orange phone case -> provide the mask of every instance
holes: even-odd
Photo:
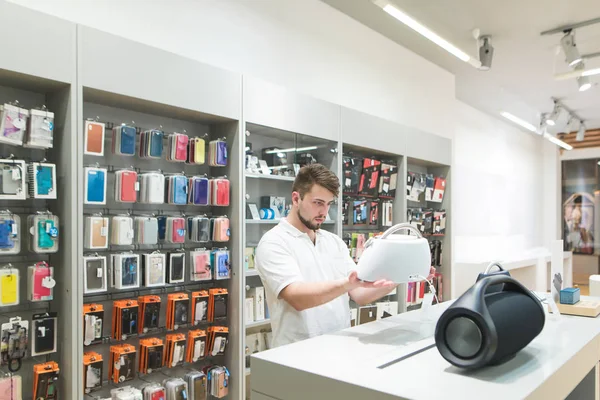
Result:
[[[85,131],[86,139],[86,153],[96,154],[99,155],[103,155],[104,147],[104,131],[105,127],[103,123],[92,122],[90,121],[86,121]]]

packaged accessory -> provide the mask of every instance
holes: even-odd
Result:
[[[167,283],[183,283],[185,280],[185,253],[182,251],[178,251],[174,252],[167,253],[167,272],[166,277]]]
[[[135,379],[136,363],[136,349],[134,346],[127,344],[116,345],[110,346],[109,377],[114,383],[121,383]]]
[[[22,400],[22,379],[20,375],[14,375],[11,373],[9,373],[0,378],[0,398],[8,400]]]
[[[226,248],[221,249],[213,249],[211,253],[211,265],[213,265],[214,275],[214,280],[223,280],[231,278],[230,257],[230,251]]]
[[[172,293],[168,295],[167,315],[166,328],[169,330],[176,330],[185,325],[189,324],[189,295],[186,293]]]
[[[111,223],[112,228],[111,239],[111,245],[132,245],[134,237],[134,227],[133,218],[126,216],[113,216]]]
[[[163,384],[165,387],[167,397],[165,398],[168,400],[185,400],[189,399],[188,392],[188,388],[187,384],[183,379],[179,378],[169,378],[164,381]]]
[[[33,384],[34,382],[33,391],[34,394],[33,398],[37,400],[41,399],[46,400],[59,400],[59,395],[58,391],[59,367],[55,361],[51,361],[46,363],[34,365]]]
[[[89,155],[100,156],[104,156],[104,147],[105,125],[104,123],[92,121],[85,121],[84,134],[85,139],[84,150],[84,154]]]
[[[17,372],[21,367],[21,360],[25,357],[27,353],[29,334],[29,322],[22,320],[19,316],[8,319],[10,321],[1,325],[0,360],[0,365],[7,365],[10,372]]]
[[[193,281],[208,281],[212,280],[211,254],[210,250],[202,249],[196,249],[190,252],[190,279]]]
[[[209,166],[227,166],[227,143],[222,139],[218,139],[216,140],[210,141],[209,146]]]
[[[202,372],[198,371],[189,371],[185,376],[186,381],[188,385],[189,393],[189,398],[195,400],[207,400],[207,379],[206,375]]]
[[[210,200],[210,204],[214,206],[229,206],[230,200],[230,181],[225,177],[220,178],[216,178],[209,181]]]
[[[85,183],[85,191],[84,204],[106,204],[107,171],[105,168],[85,167],[84,169]]]
[[[30,251],[38,253],[55,253],[58,251],[59,243],[59,232],[58,228],[59,224],[59,220],[57,216],[53,215],[49,212],[44,213],[40,213],[37,215],[30,215],[28,218],[28,225],[30,234],[29,247]]]
[[[157,338],[149,338],[147,339],[141,339],[139,344],[140,348],[139,351],[140,355],[138,368],[139,372],[145,374],[150,373],[163,367],[164,349],[164,345],[162,340]]]
[[[186,134],[174,133],[168,136],[167,157],[167,161],[176,162],[185,162],[188,157],[188,150],[189,138]]]
[[[228,242],[230,237],[229,220],[226,215],[221,217],[211,218],[211,223],[212,241],[221,242]]]
[[[27,121],[29,116],[29,111],[18,106],[18,101],[16,105],[8,104],[0,105],[0,142],[19,146],[23,145],[23,142],[27,125]]]
[[[381,165],[381,161],[371,158],[365,158],[363,161],[363,166],[358,189],[358,194],[369,197],[376,197],[378,192],[379,177],[380,173]]]
[[[28,194],[28,189],[26,186],[26,180],[28,172],[26,163],[22,160],[0,159],[0,166],[2,173],[2,183],[0,189],[0,199],[5,200],[25,200]]]
[[[27,165],[27,169],[29,186],[29,197],[39,199],[57,199],[56,178],[56,165],[54,164],[42,162],[33,162]]]
[[[101,354],[94,352],[85,352],[84,355],[84,368],[83,372],[84,378],[84,393],[87,394],[93,390],[98,389],[102,387],[103,373],[103,359]]]
[[[207,322],[208,316],[209,296],[209,292],[206,290],[202,290],[200,291],[192,292],[192,302],[191,300],[192,308],[191,313],[192,317],[193,325],[198,325]]]
[[[216,398],[222,398],[228,396],[229,378],[230,374],[227,368],[223,366],[217,366],[213,367],[210,367],[206,372],[208,384],[210,395]]]
[[[166,265],[166,255],[156,251],[152,253],[143,255],[144,282],[144,286],[149,287],[160,287],[165,285]]]
[[[165,182],[165,178],[162,173],[154,172],[148,173],[140,174],[140,202],[146,204],[164,204]]]
[[[182,217],[168,217],[162,216],[158,217],[159,225],[159,238],[164,241],[168,243],[172,243],[176,244],[185,242],[186,232],[186,220]]]
[[[380,198],[394,199],[396,194],[397,178],[397,174],[398,168],[396,165],[388,163],[381,163],[381,173],[378,192]]]
[[[192,330],[188,332],[188,339],[186,357],[186,362],[193,363],[205,357],[207,336],[205,330]]]
[[[138,297],[139,309],[139,318],[140,322],[138,332],[141,334],[145,334],[159,329],[160,314],[161,308],[161,297],[154,295],[148,295]]]
[[[209,290],[209,298],[208,321],[213,322],[227,318],[228,293],[227,289],[221,288],[214,288]]]
[[[124,386],[126,387],[121,387],[114,389],[110,390],[111,399],[120,400],[142,400],[142,394],[141,390],[130,386]]]
[[[136,131],[136,127],[128,126],[122,123],[122,125],[114,127],[112,131],[112,153],[117,155],[124,156],[135,156]]]
[[[362,170],[363,159],[345,155],[343,158],[343,172],[344,176],[343,185],[343,193],[346,194],[354,195],[358,194],[358,188]]]
[[[194,165],[203,165],[205,162],[205,140],[202,138],[196,137],[194,138],[190,138],[188,144],[188,158],[187,163]]]
[[[99,304],[84,304],[84,346],[88,346],[94,344],[101,343],[103,336],[103,332],[104,312],[103,305]]]
[[[143,392],[143,400],[166,400],[166,392],[165,387],[157,383],[152,383],[144,387]]]
[[[116,202],[127,203],[135,203],[137,200],[137,193],[140,189],[138,181],[138,175],[136,171],[125,169],[127,170],[119,170],[115,172],[115,190],[114,197]]]
[[[211,223],[210,219],[206,216],[197,216],[193,217],[188,217],[187,221],[188,223],[188,237],[191,242],[197,242],[202,243],[211,241]]]
[[[58,334],[57,329],[58,325],[57,320],[57,313],[51,313],[34,314],[32,317],[31,338],[32,338],[31,355],[35,357],[36,356],[54,353],[57,351],[57,338]]]
[[[210,200],[209,179],[205,176],[193,176],[188,179],[189,185],[188,191],[189,199],[189,204],[205,206],[210,204]]]
[[[125,253],[121,254],[112,254],[111,256],[112,264],[111,262],[112,270],[112,286],[118,289],[127,289],[138,288],[140,285],[140,275],[139,271],[140,263],[140,259],[138,254]]]
[[[188,178],[183,175],[174,175],[166,177],[167,195],[166,201],[168,204],[181,205],[186,205],[188,202]]]
[[[16,254],[20,253],[21,247],[21,242],[20,238],[21,226],[20,217],[8,211],[0,211],[0,255]]]
[[[0,268],[0,306],[10,306],[19,304],[20,298],[20,292],[19,269],[13,268],[10,264],[6,267]]]
[[[142,158],[153,158],[158,159],[162,158],[164,131],[154,129],[142,132],[140,136],[140,143],[139,156]]]
[[[29,296],[28,297],[31,302],[46,301],[51,301],[53,298],[53,287],[57,284],[53,277],[53,273],[54,269],[45,262],[41,261],[32,266],[28,267]]]
[[[98,293],[107,291],[107,260],[105,256],[94,255],[94,256],[83,256],[84,276],[84,294]]]
[[[129,336],[134,336],[138,334],[138,320],[139,308],[137,300],[119,300],[113,302],[112,337],[116,340],[126,340]]]
[[[84,245],[86,249],[104,249],[108,248],[109,221],[109,217],[95,216],[90,216],[85,219]]]
[[[53,147],[54,117],[54,113],[47,110],[44,105],[41,109],[30,109],[30,116],[23,146],[29,148],[47,149]]]
[[[163,365],[169,368],[175,367],[184,363],[185,356],[185,352],[186,338],[184,334],[167,334],[166,337],[165,352],[164,354]]]
[[[208,345],[207,352],[206,356],[212,356],[225,355],[226,345],[228,341],[228,328],[221,326],[212,326],[208,328]]]
[[[154,245],[158,243],[158,221],[156,217],[135,217],[135,237],[138,244],[149,245]]]

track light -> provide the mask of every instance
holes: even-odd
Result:
[[[576,136],[576,141],[578,141],[580,142],[584,140],[586,128],[583,122],[584,121],[580,121],[580,126]]]
[[[590,79],[588,76],[582,76],[577,78],[576,77],[577,84],[580,92],[583,92],[589,90],[592,86]]]
[[[478,38],[481,42],[479,49],[479,59],[481,63],[480,69],[486,71],[491,68],[494,51],[494,49],[491,44],[491,35],[485,35]]]
[[[548,126],[555,126],[558,119],[560,115],[561,109],[560,105],[555,101],[554,107],[553,111],[549,114],[546,114],[544,119]]]
[[[565,34],[561,40],[561,46],[566,57],[566,61],[570,67],[572,67],[581,62],[582,58],[576,46],[575,41],[575,36],[572,30],[568,30]]]

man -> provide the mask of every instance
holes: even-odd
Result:
[[[271,318],[273,333],[273,347],[279,346],[350,327],[349,297],[362,306],[387,295],[396,285],[388,281],[364,282],[358,279],[354,264],[343,241],[336,235],[320,229],[326,218],[330,207],[339,193],[339,179],[329,170],[321,164],[311,164],[300,169],[292,188],[292,208],[288,216],[263,236],[256,250],[256,267],[264,285]]]

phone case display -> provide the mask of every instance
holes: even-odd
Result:
[[[30,109],[30,116],[23,146],[28,148],[47,149],[53,147],[54,117],[54,113],[49,111],[45,107],[42,109]]]
[[[172,293],[168,295],[167,312],[167,317],[166,326],[168,330],[177,330],[180,326],[189,324],[189,295],[186,293]]]
[[[114,197],[116,202],[127,203],[135,203],[137,200],[137,193],[139,190],[138,175],[136,171],[130,170],[119,170],[115,172],[115,190]]]
[[[126,216],[113,216],[110,225],[112,229],[111,234],[111,245],[132,245],[134,237],[134,225],[133,218]]]
[[[190,279],[193,281],[208,281],[212,280],[211,252],[210,250],[202,249],[198,249],[190,252]]]
[[[31,337],[32,342],[31,349],[31,356],[37,356],[54,353],[57,351],[57,338],[58,334],[57,330],[58,326],[57,319],[57,313],[52,312],[50,313],[35,314],[32,316]]]
[[[56,180],[56,165],[54,164],[42,162],[33,162],[27,165],[29,188],[29,197],[39,199],[57,199]]]
[[[188,392],[188,388],[187,384],[183,379],[179,378],[169,378],[164,381],[163,384],[165,386],[166,394],[166,400],[185,400],[189,399]]]
[[[58,251],[59,243],[59,230],[58,232],[59,221],[58,217],[49,213],[44,213],[36,215],[32,215],[28,217],[28,225],[30,234],[29,247],[30,251],[38,253],[55,253]]]
[[[208,352],[207,356],[216,356],[225,354],[226,347],[228,340],[228,328],[221,326],[212,326],[208,328]]]
[[[166,339],[165,350],[163,360],[163,365],[168,368],[172,368],[183,364],[185,359],[185,355],[186,337],[184,334],[167,334]]]
[[[189,330],[188,333],[188,337],[186,357],[186,362],[192,363],[197,361],[205,357],[207,337],[206,330]]]
[[[160,130],[152,129],[141,133],[140,138],[139,154],[140,158],[151,158],[158,159],[162,158],[163,146],[164,132]]]
[[[446,179],[442,177],[436,177],[432,174],[424,174],[412,172],[409,172],[407,176],[407,199],[413,201],[420,201],[420,195],[424,192],[426,201],[441,203],[443,200],[444,193],[446,188]]]
[[[378,226],[379,224],[379,201],[370,201],[369,204],[369,214],[368,225],[373,226]]]
[[[33,380],[34,388],[33,386],[34,399],[55,400],[59,399],[58,386],[59,388],[59,365],[53,361],[50,362],[34,365],[34,371]]]
[[[213,267],[215,280],[223,280],[231,278],[230,257],[230,251],[226,249],[213,249],[211,253],[211,264]]]
[[[85,218],[85,228],[84,245],[86,249],[104,249],[108,248],[109,221],[109,217],[93,216]]]
[[[90,121],[85,121],[84,132],[85,143],[84,144],[84,154],[89,155],[100,156],[104,156],[104,148],[105,128],[105,124],[100,122]]]
[[[169,135],[167,141],[168,145],[167,148],[167,153],[166,157],[167,161],[176,162],[185,162],[188,157],[188,150],[189,138],[186,134],[174,133]]]
[[[28,299],[33,302],[44,301],[51,301],[53,298],[53,289],[57,282],[53,279],[54,273],[54,268],[49,266],[46,262],[42,261],[32,266],[28,267],[28,280],[29,294]]]
[[[142,394],[141,390],[134,387],[129,386],[125,386],[110,390],[111,399],[124,400],[142,400]]]
[[[104,168],[84,167],[85,185],[85,189],[84,204],[99,204],[101,205],[106,204],[107,170]]]
[[[228,292],[227,289],[221,288],[214,288],[209,290],[209,297],[208,322],[214,322],[217,320],[223,319],[227,317]]]
[[[139,269],[140,265],[140,258],[139,254],[124,253],[124,254],[111,254],[112,282],[111,286],[112,286],[118,289],[129,289],[138,288],[140,285],[140,273]]]
[[[6,306],[15,305],[19,304],[20,299],[19,270],[15,268],[9,267],[4,267],[0,269],[0,306]]]
[[[382,204],[382,213],[381,217],[382,221],[382,227],[389,227],[393,226],[393,202],[389,201],[384,201]]]
[[[191,312],[192,320],[192,324],[196,325],[207,322],[208,318],[207,311],[208,313],[209,297],[209,292],[206,290],[202,290],[198,291],[192,292],[192,296],[191,303],[192,307]]]
[[[166,255],[158,252],[154,252],[150,254],[143,254],[144,283],[144,287],[160,287],[165,285],[166,269]]]
[[[397,177],[398,166],[385,162],[381,164],[381,176],[380,176],[378,193],[380,198],[395,198],[396,191]]]
[[[22,400],[22,379],[20,375],[13,375],[9,373],[2,377],[0,377],[0,398],[8,400]]]
[[[86,352],[83,359],[84,363],[84,368],[83,372],[84,380],[84,393],[89,393],[90,391],[98,389],[102,387],[103,373],[103,358],[101,354],[94,352]]]
[[[210,396],[217,398],[225,398],[228,394],[229,382],[229,378],[230,374],[227,368],[223,366],[218,366],[212,367],[207,371],[207,377],[210,394]]]
[[[100,293],[107,291],[107,260],[105,256],[83,256],[84,282],[84,294]]]
[[[0,142],[15,145],[23,145],[24,136],[26,131],[28,118],[29,118],[29,111],[16,105],[8,104],[0,105]]]
[[[0,167],[2,171],[2,177],[1,175],[2,183],[0,193],[0,199],[5,200],[25,200],[28,194],[28,190],[26,186],[26,180],[28,172],[26,164],[24,160],[0,159]]]
[[[358,193],[358,189],[362,170],[362,165],[363,159],[350,156],[343,156],[343,172],[344,176],[343,185],[343,194],[350,194],[354,195]]]
[[[191,242],[199,242],[197,243],[210,242],[211,240],[211,221],[208,217],[204,216],[196,216],[194,217],[188,217],[187,221],[188,223],[188,237]]]
[[[203,165],[205,162],[205,139],[196,137],[194,138],[190,138],[188,144],[188,158],[187,163],[193,165]]]
[[[363,161],[363,166],[358,189],[358,194],[365,196],[372,197],[377,196],[378,192],[379,177],[381,165],[381,161],[375,159],[369,158],[365,158]]]
[[[103,337],[104,309],[102,304],[84,304],[84,346],[100,343]]]
[[[1,324],[0,330],[1,328],[0,345],[0,365],[7,365],[10,372],[17,372],[21,367],[21,360],[26,356],[28,347],[29,337],[29,322],[18,317],[9,318],[9,322]]]
[[[167,194],[165,202],[169,204],[180,205],[184,205],[188,204],[188,178],[183,175],[174,175],[166,177]]]
[[[158,229],[159,239],[164,242],[176,244],[185,242],[186,234],[186,222],[185,218],[181,217],[174,217],[158,216]]]
[[[167,270],[166,279],[167,283],[183,283],[185,280],[185,260],[186,256],[184,252],[180,251],[175,252],[167,253]]]
[[[223,139],[218,139],[209,142],[209,166],[227,166],[227,144]]]
[[[193,176],[189,178],[189,186],[188,190],[189,198],[189,203],[195,205],[210,205],[210,201],[209,178],[202,176]]]
[[[145,334],[159,329],[160,314],[161,308],[161,297],[154,295],[147,295],[138,297],[139,311],[139,318],[140,322],[138,332],[141,334]]]
[[[113,339],[118,340],[126,340],[129,336],[137,335],[138,331],[139,312],[139,308],[137,300],[118,300],[113,302],[112,336]]]
[[[17,254],[21,251],[21,242],[20,238],[21,226],[20,217],[11,213],[10,211],[0,211],[0,255]]]
[[[434,210],[426,208],[408,208],[407,211],[407,222],[416,227],[422,234],[427,235],[433,235],[433,228]]]
[[[433,234],[439,235],[443,235],[445,234],[446,226],[446,211],[444,210],[434,210],[433,215]]]
[[[149,338],[147,339],[141,339],[139,346],[139,363],[138,368],[139,372],[145,374],[150,373],[163,367],[164,351],[164,345],[162,340],[157,338]]]
[[[185,376],[186,381],[188,385],[189,393],[189,398],[195,400],[206,400],[208,395],[207,388],[207,379],[206,375],[202,372],[198,371],[189,371]]]
[[[158,243],[158,219],[155,217],[135,217],[135,236],[137,244],[150,245],[154,245]]]
[[[165,182],[165,178],[162,173],[154,172],[149,173],[140,174],[140,202],[146,204],[164,204]]]
[[[127,344],[116,345],[110,346],[109,375],[109,379],[116,383],[121,383],[135,379],[136,365],[137,367],[136,359],[137,355],[135,346]]]
[[[225,178],[218,178],[209,180],[209,188],[211,196],[210,200],[210,204],[214,206],[229,206],[230,200],[230,181]]]
[[[432,198],[433,199],[430,201],[442,203],[444,194],[445,191],[446,181],[444,178],[440,177],[436,177],[434,181],[434,188]]]
[[[153,382],[143,388],[142,393],[143,391],[143,400],[166,400],[166,389],[160,383]]]
[[[137,132],[135,127],[129,126],[122,124],[122,125],[114,127],[112,131],[112,153],[117,155],[124,156],[134,156],[136,147],[136,134]]]
[[[228,242],[230,235],[230,223],[229,219],[225,216],[221,217],[211,218],[212,241],[221,242]]]

